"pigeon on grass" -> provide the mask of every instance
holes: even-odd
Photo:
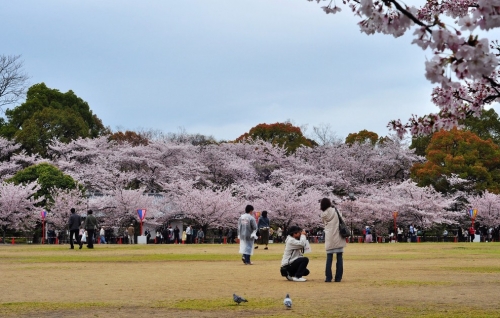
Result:
[[[291,309],[292,307],[292,301],[290,297],[289,298],[289,294],[286,294],[286,296],[284,300],[284,304],[286,308],[287,309]]]
[[[238,305],[242,302],[248,302],[247,300],[233,293],[233,297],[234,303],[235,301]]]

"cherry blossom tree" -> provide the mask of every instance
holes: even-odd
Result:
[[[14,175],[21,167],[13,160],[12,161],[12,156],[20,149],[20,145],[6,139],[0,136],[0,180],[8,179]]]
[[[35,194],[40,188],[37,182],[16,185],[12,183],[4,182],[0,184],[0,226],[3,232],[3,240],[5,243],[5,233],[7,229],[16,230],[26,230],[34,228],[40,210],[36,208],[36,204],[42,201],[45,198],[41,197],[34,199]]]
[[[181,214],[186,218],[194,220],[200,226],[205,230],[221,226],[224,227],[234,227],[239,216],[244,209],[244,203],[236,194],[236,190],[232,188],[219,189],[207,187],[202,187],[191,181],[181,180],[171,187],[175,194],[173,201],[177,213]]]
[[[440,211],[437,215],[442,215],[440,207],[433,207],[422,199],[415,199],[409,194],[394,193],[408,178],[410,167],[422,159],[409,150],[406,142],[395,137],[386,138],[382,143],[327,144],[313,148],[305,147],[297,148],[294,154],[288,154],[283,147],[259,140],[250,140],[240,143],[204,143],[195,145],[166,139],[152,140],[145,144],[131,144],[125,141],[118,142],[102,137],[94,139],[77,139],[66,144],[55,141],[51,144],[49,154],[53,164],[85,187],[88,208],[93,209],[103,225],[120,226],[135,218],[137,208],[144,208],[148,210],[147,223],[160,225],[181,214],[206,228],[221,226],[225,227],[234,226],[246,203],[253,204],[256,209],[269,211],[273,224],[285,227],[295,224],[309,228],[320,226],[318,201],[323,197],[334,198],[347,221],[358,227],[368,224],[388,224],[392,219],[392,212],[396,210],[403,216],[408,214],[408,221],[426,225],[442,221],[434,216],[429,216],[430,211]],[[57,199],[59,208],[48,207],[54,211],[53,215],[63,227],[68,207],[69,193],[60,193]],[[438,204],[449,204],[441,197],[427,193]],[[355,193],[357,200],[341,200],[351,192]],[[419,190],[407,185],[416,198]],[[413,208],[403,205],[413,203]]]
[[[246,185],[241,187],[242,192],[247,201],[254,205],[257,210],[268,210],[271,223],[282,227],[285,229],[292,225],[296,225],[308,228],[313,228],[320,225],[320,219],[319,200],[323,197],[322,193],[312,187],[305,186],[306,182],[302,176],[287,179],[276,176],[272,178],[270,182],[260,183],[253,185]]]
[[[500,196],[496,194],[486,191],[480,195],[475,195],[468,198],[469,204],[467,207],[467,210],[472,209],[478,209],[477,217],[477,221],[482,225],[489,227],[497,227],[500,223]]]
[[[100,220],[102,225],[113,226],[124,226],[132,220],[138,221],[137,210],[140,209],[146,209],[146,221],[152,222],[156,216],[157,210],[152,197],[144,193],[144,189],[130,190],[118,188],[102,195],[96,196],[89,198],[89,209],[96,211],[96,216]]]
[[[459,216],[456,212],[450,211],[455,201],[453,197],[444,196],[431,187],[418,187],[416,183],[410,180],[403,181],[405,182],[365,187],[362,195],[357,197],[356,201],[352,202],[345,200],[340,204],[343,208],[346,218],[351,220],[360,228],[365,225],[381,224],[385,226],[379,227],[382,232],[386,232],[390,225],[393,219],[393,212],[398,212],[398,223],[407,225],[414,224],[420,228],[427,229],[431,228],[435,224],[449,224],[456,223]]]
[[[431,50],[434,56],[425,62],[425,76],[431,82],[439,85],[432,91],[432,100],[440,109],[439,113],[418,117],[414,115],[405,125],[399,120],[392,121],[389,126],[402,136],[409,130],[413,135],[428,134],[443,128],[448,130],[458,125],[458,120],[471,116],[479,117],[485,105],[498,101],[500,97],[499,64],[498,58],[500,47],[497,42],[491,42],[478,31],[489,31],[500,27],[500,5],[498,0],[436,0],[422,1],[422,7],[406,5],[401,1],[395,0],[346,0],[342,2],[349,6],[350,10],[362,19],[358,22],[361,31],[367,34],[381,33],[398,37],[413,29],[414,43],[424,50]],[[322,7],[325,13],[334,14],[342,10],[334,1],[328,0],[328,4]]]
[[[86,209],[86,198],[84,197],[79,189],[61,189],[55,188],[51,190],[51,196],[53,201],[48,203],[47,208],[47,221],[51,222],[57,230],[68,230],[67,226],[71,208],[75,208],[77,214],[84,216]]]

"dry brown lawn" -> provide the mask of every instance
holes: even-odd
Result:
[[[311,275],[305,283],[290,282],[280,276],[279,270],[283,244],[270,244],[270,250],[257,249],[252,259],[256,264],[248,267],[242,263],[236,245],[96,245],[96,249],[69,250],[67,245],[0,245],[1,294],[0,317],[7,317],[270,317],[500,317],[500,243],[483,243],[359,244],[348,244],[344,254],[344,280],[340,283],[324,283],[325,257],[322,244],[312,244],[313,253],[309,254]],[[285,310],[282,301],[287,292],[294,302],[292,310]],[[249,300],[238,307],[232,300],[233,292]]]

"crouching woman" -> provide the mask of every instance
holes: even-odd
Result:
[[[306,238],[306,232],[299,227],[295,226],[291,226],[288,231],[288,235],[285,242],[285,249],[282,261],[281,263],[282,269],[286,271],[286,276],[288,280],[298,282],[304,282],[307,280],[302,276],[306,276],[310,273],[307,267],[309,260],[308,258],[303,256],[305,246],[307,241]]]

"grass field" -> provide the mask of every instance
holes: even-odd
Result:
[[[284,245],[271,243],[270,250],[257,249],[252,258],[254,266],[245,266],[241,261],[236,245],[96,245],[95,249],[69,250],[67,245],[0,245],[0,264],[1,278],[0,317],[7,317],[285,317],[500,317],[500,243],[432,243],[402,244],[348,244],[344,254],[344,280],[340,283],[324,283],[325,254],[323,244],[313,244],[309,267],[311,272],[306,283],[290,282],[279,275],[279,268]],[[285,310],[282,301],[287,292],[293,300],[293,310]],[[237,306],[232,300],[233,292],[246,298],[250,302]]]

